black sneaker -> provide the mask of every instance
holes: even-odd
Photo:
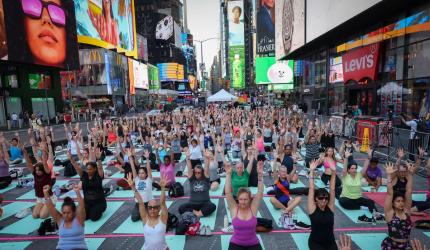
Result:
[[[358,217],[358,221],[365,222],[372,222],[372,218],[367,217],[366,215],[363,215]]]
[[[299,221],[295,223],[296,228],[299,229],[309,229],[311,226],[304,223],[300,221]]]

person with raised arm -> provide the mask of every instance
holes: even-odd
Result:
[[[258,193],[252,198],[251,192],[246,188],[240,188],[237,194],[238,201],[237,203],[232,193],[231,176],[232,178],[232,169],[229,164],[225,163],[226,177],[225,194],[226,194],[229,211],[232,219],[233,233],[228,250],[261,250],[262,248],[256,234],[257,219],[256,217],[263,195],[264,190],[263,177],[263,168],[264,162],[259,160],[257,164],[258,180]]]
[[[395,192],[393,190],[393,184],[390,176],[392,176],[397,170],[392,163],[386,163],[386,172],[388,177],[387,186],[387,195],[384,206],[385,220],[387,222],[388,230],[388,236],[381,242],[381,250],[398,249],[411,249],[410,238],[412,227],[412,223],[410,215],[410,211],[412,203],[412,197],[413,175],[415,171],[415,168],[412,164],[408,163],[408,167],[406,191],[405,193]]]
[[[315,185],[314,181],[315,177],[315,170],[318,165],[318,161],[314,160],[310,162],[309,184],[309,188],[307,208],[311,223],[311,231],[308,243],[309,249],[314,249],[335,250],[337,247],[334,235],[334,219],[335,197],[336,166],[329,166],[332,173],[330,176],[330,188],[329,192],[324,188],[315,189]]]
[[[153,199],[152,188],[152,171],[149,160],[146,161],[146,167],[140,167],[136,171],[135,160],[130,161],[132,171],[133,181],[135,185],[134,190],[139,193],[144,203],[146,209],[149,201]],[[135,199],[135,205],[131,215],[131,220],[134,222],[140,220],[141,218],[139,210],[139,203],[138,199]],[[145,151],[144,155],[148,160],[149,156],[149,151]],[[165,187],[168,183],[163,183]],[[133,190],[132,186],[129,187]],[[128,178],[129,173],[126,177]],[[130,153],[130,157],[132,157]]]
[[[7,151],[5,147],[6,147],[4,143],[5,142],[5,138],[1,134],[0,136],[0,189],[3,189],[7,187],[11,184],[12,180],[12,178],[9,173],[9,156]]]
[[[85,205],[83,197],[82,197],[78,186],[74,186],[74,190],[76,194],[76,199],[78,202],[78,208],[71,197],[65,197],[63,203],[61,207],[61,212],[56,209],[54,204],[51,200],[50,194],[51,188],[48,184],[43,187],[43,191],[46,201],[46,205],[51,216],[58,226],[58,230],[59,240],[56,249],[66,250],[71,249],[88,249],[85,240],[85,233],[84,231],[86,214],[85,213]]]

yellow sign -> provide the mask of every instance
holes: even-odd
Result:
[[[363,134],[362,143],[360,151],[363,152],[367,152],[367,151],[369,147],[369,128],[364,128]]]

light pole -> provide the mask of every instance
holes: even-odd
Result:
[[[220,39],[217,37],[214,37],[210,38],[202,40],[193,40],[196,42],[200,43],[201,55],[201,62],[200,66],[201,76],[202,80],[201,78],[202,81],[204,77],[204,69],[203,65],[204,67],[203,56],[203,43],[207,42],[207,41],[211,40]]]

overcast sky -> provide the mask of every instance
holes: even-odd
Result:
[[[188,27],[195,40],[203,40],[215,37],[219,37],[219,10],[220,12],[219,4],[220,0],[187,0],[188,18]],[[209,75],[210,67],[212,64],[214,56],[218,54],[217,53],[219,48],[219,39],[215,39],[203,43],[203,60],[206,65],[206,68]],[[195,42],[196,47],[197,65],[199,73],[200,74],[199,66],[201,62],[200,47],[200,43]]]

